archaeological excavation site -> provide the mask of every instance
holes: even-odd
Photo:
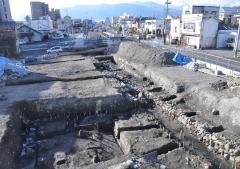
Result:
[[[176,64],[173,60],[175,54],[166,49],[158,49],[134,42],[122,42],[116,53],[106,54],[92,51],[79,54],[63,54],[50,59],[39,59],[26,65],[30,73],[20,78],[7,79],[0,88],[0,169],[240,169],[240,88],[224,87],[223,78],[198,71],[192,71]]]

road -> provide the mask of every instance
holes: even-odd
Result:
[[[218,65],[232,70],[235,71],[240,72],[240,59],[238,58],[223,57],[224,51],[222,54],[220,50],[215,50],[215,52],[212,52],[203,50],[199,50],[191,48],[178,47],[173,45],[165,45],[161,43],[161,42],[157,40],[158,41],[153,40],[155,41],[147,41],[149,42],[144,41],[143,43],[146,43],[152,47],[157,48],[167,49],[173,52],[180,52],[183,54],[192,58],[195,58],[200,60],[203,61]],[[231,54],[230,50],[228,53]]]
[[[27,58],[35,58],[43,55],[46,54],[46,50],[52,47],[57,46],[62,46],[63,50],[67,52],[71,51],[74,45],[74,48],[93,48],[105,46],[108,44],[108,39],[99,39],[95,40],[91,39],[85,39],[79,38],[74,40],[70,39],[58,40],[53,40],[45,42],[34,43],[21,45],[22,54],[21,52],[22,57]]]

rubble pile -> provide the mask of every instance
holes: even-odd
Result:
[[[220,80],[214,83],[212,83],[210,84],[212,88],[213,88],[218,91],[221,91],[225,89],[229,88],[227,81],[224,81]]]
[[[240,165],[240,142],[236,140],[231,139],[224,136],[220,133],[223,129],[221,125],[217,127],[197,119],[192,116],[188,116],[184,110],[180,108],[178,108],[173,104],[171,102],[167,102],[163,101],[159,97],[155,97],[149,93],[146,93],[146,96],[152,98],[155,102],[162,110],[165,115],[170,116],[172,120],[177,120],[186,127],[186,128],[190,133],[194,135],[202,142],[208,147],[208,149],[218,154],[223,156],[225,159],[230,161],[236,166]]]
[[[19,61],[11,60],[5,57],[1,57],[0,55],[0,84],[1,82],[1,81],[5,81],[11,79],[16,79],[20,77],[22,77],[28,74],[28,70],[27,69],[23,63]]]

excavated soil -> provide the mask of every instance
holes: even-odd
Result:
[[[177,169],[181,168],[218,169],[228,169],[238,164],[238,146],[236,142],[222,147],[217,135],[225,131],[225,126],[221,127],[210,122],[202,116],[196,108],[190,105],[184,89],[179,93],[169,91],[161,82],[157,83],[147,76],[143,76],[138,70],[125,67],[111,56],[63,56],[63,57],[35,63],[29,67],[32,72],[29,76],[6,83],[5,87],[0,89],[7,99],[1,103],[1,123],[2,129],[0,147],[7,155],[0,154],[0,169],[14,169],[18,168],[31,169],[113,169],[136,168],[142,169],[165,168]],[[130,44],[122,44],[118,52],[124,59],[147,65],[169,66],[174,64],[170,59],[175,55],[169,52],[152,49],[142,46],[142,52]],[[213,139],[202,138],[207,135],[211,135]],[[231,154],[229,150],[234,150],[235,154]],[[230,159],[235,156],[235,163]],[[214,147],[219,148],[220,152],[216,151]],[[15,134],[16,140],[11,141]]]

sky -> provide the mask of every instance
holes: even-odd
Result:
[[[126,3],[137,2],[152,1],[157,3],[164,4],[166,0],[86,0],[38,0],[49,4],[49,8],[56,8],[58,9],[70,7],[77,5],[90,4],[100,4],[104,3],[111,4],[123,3],[128,2]],[[30,1],[39,1],[37,0],[9,0],[13,18],[15,20],[23,20],[23,19],[26,15],[31,14],[30,9]],[[211,4],[220,5],[218,4],[225,5],[232,5],[230,6],[236,5],[240,5],[240,0],[169,0],[175,5],[181,5],[189,3],[197,4],[201,3],[202,4]]]

